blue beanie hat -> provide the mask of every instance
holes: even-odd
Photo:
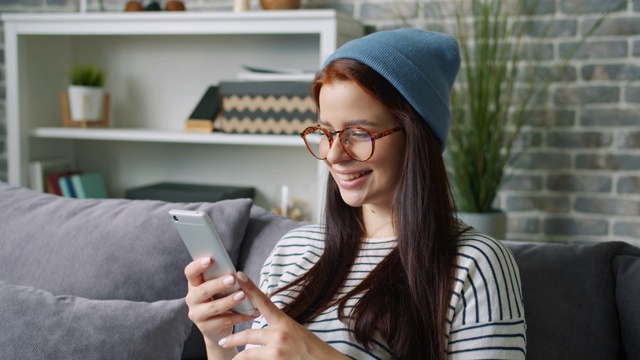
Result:
[[[460,58],[458,44],[454,37],[446,34],[410,28],[377,32],[348,42],[335,51],[324,63],[323,68],[336,59],[352,59],[367,65],[384,77],[402,94],[427,123],[438,139],[444,152],[451,120],[450,103],[450,92],[460,66]]]

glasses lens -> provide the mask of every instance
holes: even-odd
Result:
[[[354,127],[352,128],[346,128],[343,133],[344,143],[343,141],[344,148],[349,155],[355,159],[361,161],[367,160],[371,157],[373,150],[373,137],[371,133],[363,128]]]
[[[325,132],[321,129],[317,129],[312,132],[308,133],[305,137],[305,141],[307,146],[310,151],[316,158],[320,159],[324,159],[326,156],[330,147],[329,138]]]

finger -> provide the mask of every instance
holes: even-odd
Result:
[[[192,305],[210,302],[214,297],[223,297],[222,293],[228,293],[235,284],[236,280],[233,276],[229,275],[209,280],[197,286],[190,286],[186,298],[187,305]]]
[[[194,323],[199,324],[209,324],[209,326],[217,329],[224,328],[243,322],[252,321],[259,316],[258,314],[250,315],[245,315],[234,312],[230,309],[243,301],[247,295],[242,291],[237,291],[225,297],[207,302],[190,306],[188,316]]]
[[[270,354],[269,348],[261,347],[259,348],[253,348],[245,349],[233,358],[233,360],[250,360],[271,359],[275,359],[276,357]]]
[[[282,358],[282,356],[278,356],[278,353],[276,349],[271,349],[267,347],[259,347],[253,348],[245,349],[235,356],[232,360],[270,360]]]
[[[184,272],[186,277],[188,281],[189,286],[198,286],[204,282],[202,275],[204,271],[210,267],[212,263],[212,259],[209,257],[204,257],[206,258],[196,259],[190,263],[186,266]]]
[[[212,343],[216,343],[219,339],[232,333],[234,325],[253,320],[250,316],[229,312],[219,316],[212,317],[203,321],[194,321],[198,328],[207,339],[211,340]]]
[[[238,346],[243,346],[248,344],[261,345],[266,345],[268,340],[269,334],[269,329],[248,329],[235,334],[230,335],[225,338],[221,339],[217,344],[225,348],[230,348]]]
[[[238,282],[241,288],[269,323],[286,315],[270,300],[268,296],[263,293],[242,271],[237,273]]]
[[[203,333],[218,332],[222,329],[226,329],[238,324],[246,322],[253,321],[254,317],[233,312],[229,312],[222,315],[209,318],[209,319],[199,322],[195,322]]]
[[[243,291],[238,291],[231,294],[221,298],[206,303],[206,312],[212,316],[223,314],[230,312],[232,308],[240,303],[244,300],[246,296]],[[248,314],[249,318],[253,318],[253,316]]]

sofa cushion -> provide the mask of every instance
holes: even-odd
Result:
[[[527,328],[527,359],[616,359],[622,356],[620,329],[615,294],[615,280],[611,264],[616,255],[626,244],[618,242],[607,242],[594,245],[580,245],[504,242],[513,253],[520,270]]]
[[[285,234],[291,230],[309,223],[292,220],[273,213],[259,206],[253,205],[250,212],[250,216],[245,233],[238,262],[238,268],[247,274],[254,282],[258,283],[262,267],[267,258],[276,244]]]
[[[638,340],[640,337],[640,312],[638,308],[640,304],[640,249],[628,245],[621,248],[613,259],[612,264],[616,278],[616,288],[615,292],[621,326],[621,333],[624,344],[627,359],[640,359],[640,343]]]
[[[204,211],[210,216],[232,260],[237,262],[252,203],[250,199],[227,200],[215,203],[169,203],[160,201],[111,199],[70,199],[13,186],[0,182],[0,272],[0,279],[10,284],[30,286],[59,295],[72,295],[96,300],[119,299],[150,302],[184,297],[187,291],[184,268],[191,259],[168,214],[169,209],[187,209]],[[195,330],[185,349],[185,357],[204,356],[204,347],[200,333]]]
[[[255,205],[251,208],[250,217],[245,234],[238,262],[238,270],[242,270],[258,285],[262,267],[267,258],[276,244],[288,231],[308,223],[284,218],[283,216],[272,213],[261,207]],[[251,327],[251,323],[247,322],[236,326],[234,331],[239,332]]]
[[[191,329],[191,324],[187,317],[187,308],[183,299],[157,301],[152,303],[117,300],[92,300],[71,296],[55,296],[48,292],[30,287],[10,285],[0,282],[0,323],[3,329],[0,333],[0,358],[5,359],[159,359],[180,359],[184,341]]]
[[[198,210],[208,213],[215,225],[233,261],[237,261],[252,202],[248,199],[228,200],[216,203],[168,203],[159,201],[112,199],[70,199],[0,183],[0,231],[3,240],[0,244],[0,279],[11,284],[31,286],[57,294],[72,295],[95,299],[123,299],[137,301],[151,301],[180,298],[186,295],[185,266],[191,259],[167,212],[174,208]]]

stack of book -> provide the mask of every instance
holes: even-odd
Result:
[[[238,79],[248,81],[294,81],[313,82],[317,70],[311,70],[291,68],[276,68],[246,65],[241,65],[245,70],[238,73]]]
[[[63,175],[58,178],[58,183],[60,190],[62,196],[76,198],[108,198],[105,183],[101,173],[72,173],[74,174]]]
[[[103,175],[100,173],[83,173],[74,169],[73,165],[70,161],[62,160],[41,160],[31,162],[30,167],[30,176],[31,188],[40,191],[66,197],[77,198],[107,198],[108,196]]]

